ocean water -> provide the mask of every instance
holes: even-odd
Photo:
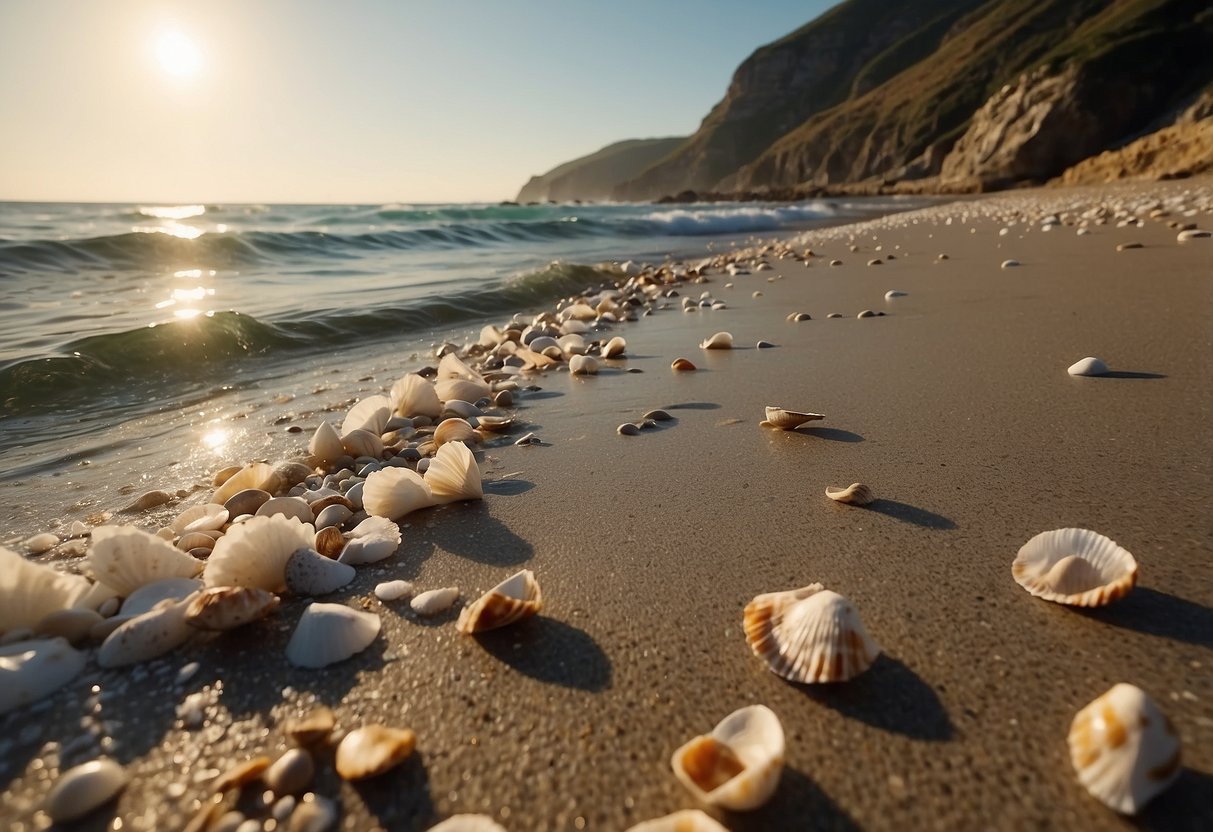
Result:
[[[861,198],[773,204],[615,205],[134,205],[0,203],[0,484],[9,486],[10,505],[28,505],[25,492],[11,496],[41,475],[63,476],[99,459],[129,459],[171,442],[189,425],[233,416],[229,411],[315,378],[355,377],[371,355],[401,374],[432,362],[429,346],[486,323],[549,307],[554,300],[610,278],[608,263],[633,259],[654,262],[673,256],[700,257],[759,235],[766,237],[917,206],[910,200]]]

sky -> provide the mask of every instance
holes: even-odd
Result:
[[[151,202],[269,202],[358,203],[491,201],[511,199],[530,176],[624,138],[689,135],[723,94],[737,65],[756,48],[800,27],[833,4],[827,0],[362,0],[210,0],[199,2],[140,0],[0,0],[0,200]]]

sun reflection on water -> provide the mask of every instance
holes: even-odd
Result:
[[[223,428],[215,428],[205,433],[201,438],[202,444],[205,449],[216,454],[223,452],[230,438],[229,431]]]

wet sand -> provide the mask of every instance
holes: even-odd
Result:
[[[367,652],[319,672],[291,668],[282,653],[302,606],[293,601],[275,618],[126,671],[88,670],[44,705],[0,717],[0,819],[15,830],[47,825],[35,812],[57,764],[89,760],[107,736],[133,780],[114,807],[95,813],[80,828],[171,829],[188,819],[216,773],[247,757],[286,750],[280,722],[317,700],[333,707],[343,728],[373,721],[415,729],[419,753],[401,768],[364,784],[342,784],[324,758],[313,789],[340,802],[342,829],[424,829],[454,812],[485,812],[511,830],[622,829],[696,803],[669,771],[670,753],[738,707],[761,702],[778,713],[787,735],[788,763],[773,801],[755,813],[715,813],[729,829],[1202,829],[1213,824],[1213,523],[1208,508],[1213,489],[1213,240],[1179,244],[1165,217],[1141,228],[1013,226],[960,216],[1009,201],[1093,199],[1101,194],[1178,192],[1179,184],[999,197],[811,234],[812,264],[772,259],[775,269],[681,288],[683,295],[709,291],[729,308],[686,313],[675,308],[620,327],[629,355],[590,379],[549,372],[516,411],[543,445],[489,447],[484,452],[485,498],[407,516],[399,553],[360,572],[338,599],[362,599],[382,616],[384,632]],[[1122,819],[1086,793],[1075,779],[1064,740],[1074,713],[1121,680],[1139,685],[1158,701],[1183,738],[1182,778],[1135,820]],[[754,595],[818,582],[852,599],[883,653],[870,670],[847,684],[809,688],[784,683],[753,657],[741,632],[741,609]],[[1032,598],[1013,581],[1009,566],[1019,547],[1039,531],[1068,526],[1093,528],[1130,549],[1140,564],[1139,587],[1115,606],[1087,613]],[[431,622],[414,619],[403,601],[381,604],[370,591],[387,576],[413,580],[420,589],[458,585],[466,603],[523,565],[535,571],[545,595],[542,617],[473,639],[454,631],[457,609]],[[767,403],[824,413],[827,419],[790,433],[759,427]],[[866,509],[828,501],[824,488],[866,481],[881,499]],[[661,406],[677,418],[631,438],[614,427]],[[1065,369],[1087,354],[1101,356],[1115,372],[1108,378],[1074,378]],[[206,724],[188,730],[176,708],[197,692]],[[722,329],[734,334],[737,350],[700,351],[698,341]],[[184,686],[173,679],[190,660],[202,667]],[[694,373],[670,372],[679,355],[699,365]],[[885,311],[884,317],[856,319],[861,309]]]

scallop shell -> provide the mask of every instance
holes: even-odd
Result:
[[[1070,375],[1077,376],[1100,376],[1108,373],[1109,369],[1106,363],[1097,357],[1088,356],[1068,367],[1067,371]]]
[[[341,440],[342,447],[346,453],[355,458],[364,457],[379,457],[383,454],[384,444],[380,434],[366,429],[355,429],[344,435]]]
[[[207,563],[204,578],[206,586],[235,586],[254,587],[277,593],[286,590],[285,571],[286,562],[296,550],[312,546],[315,532],[312,526],[281,515],[255,517],[230,529],[217,543]]]
[[[503,581],[460,612],[456,627],[459,631],[470,634],[500,628],[535,615],[542,610],[542,596],[540,588],[531,570],[522,570]]]
[[[700,810],[682,810],[666,816],[646,821],[629,828],[626,832],[729,832],[726,828],[705,813]]]
[[[1123,814],[1134,814],[1175,781],[1181,770],[1180,741],[1172,724],[1151,697],[1139,688],[1130,684],[1119,683],[1078,712],[1072,724],[1068,738],[1071,761],[1083,786],[1104,804]]]
[[[346,780],[360,780],[381,774],[400,764],[413,753],[416,743],[416,734],[410,729],[398,729],[377,725],[367,725],[352,731],[344,737],[336,749],[335,766],[339,775]]]
[[[876,498],[871,488],[864,483],[854,483],[844,488],[829,486],[825,489],[826,496],[838,502],[863,506],[872,503]]]
[[[354,579],[356,572],[352,566],[326,557],[308,546],[300,549],[289,557],[285,566],[285,577],[287,588],[296,595],[309,596],[325,595],[347,585]]]
[[[184,511],[170,524],[170,528],[178,535],[222,529],[230,517],[228,510],[220,503],[212,503],[190,507]]]
[[[488,816],[479,814],[457,814],[430,828],[427,832],[507,832],[507,830]]]
[[[821,584],[813,584],[800,589],[758,595],[746,606],[742,620],[747,641],[754,653],[766,662],[770,670],[783,678],[799,683],[825,683],[846,681],[867,669],[881,650],[867,633],[853,605],[843,596],[823,588]]]
[[[0,647],[0,715],[23,705],[41,701],[77,676],[85,668],[86,656],[72,648],[64,637],[23,641]]]
[[[365,481],[363,496],[364,509],[370,515],[396,521],[415,510],[434,505],[433,496],[429,485],[413,470],[401,467],[386,467],[369,475]]]
[[[441,414],[442,406],[433,383],[416,374],[406,374],[391,387],[390,396],[396,415],[406,417],[426,416],[435,419]]]
[[[184,643],[196,631],[185,622],[185,615],[194,596],[175,602],[167,602],[149,612],[137,616],[124,623],[108,635],[97,652],[97,664],[105,668],[114,668],[151,660],[165,654]]]
[[[268,616],[279,607],[280,602],[277,596],[265,590],[249,587],[213,587],[204,590],[192,599],[186,610],[185,619],[188,624],[198,629],[218,631],[223,631],[236,628]]]
[[[34,563],[9,549],[0,546],[0,632],[34,627],[49,614],[79,604],[90,592],[90,583],[85,578],[59,572],[48,566]]]
[[[486,383],[480,380],[459,379],[449,379],[437,382],[435,386],[437,394],[442,401],[459,400],[474,402],[492,393],[491,387]]]
[[[574,375],[596,375],[600,368],[600,362],[592,356],[588,355],[573,355],[569,361],[569,372]]]
[[[455,586],[421,592],[411,600],[410,606],[415,614],[425,617],[434,616],[446,611],[454,604],[459,595],[459,590]]]
[[[603,347],[601,351],[601,356],[606,359],[610,359],[624,357],[626,350],[626,343],[625,339],[619,336],[615,336],[608,341]]]
[[[193,578],[178,578],[162,579],[143,585],[126,597],[120,608],[119,615],[129,618],[149,612],[164,601],[179,601],[204,588],[203,581]]]
[[[380,618],[375,613],[361,612],[340,604],[324,603],[312,603],[303,613],[286,649],[287,659],[295,666],[315,669],[345,660],[367,648],[379,634],[381,626]]]
[[[360,522],[347,536],[347,542],[338,559],[343,564],[358,565],[377,562],[390,556],[398,549],[401,539],[401,530],[395,521],[384,517],[372,516]]]
[[[111,800],[125,787],[128,781],[127,775],[119,764],[110,759],[97,759],[72,768],[62,773],[48,794],[46,801],[46,812],[55,824],[62,824],[84,817]]]
[[[449,418],[440,423],[435,430],[432,437],[434,443],[438,448],[449,442],[472,442],[477,441],[479,437],[475,430],[466,420],[458,418]]]
[[[768,800],[777,788],[782,771],[785,751],[784,733],[778,717],[764,705],[752,705],[735,711],[720,722],[710,734],[697,737],[675,751],[671,761],[675,775],[698,799],[709,804],[736,811],[746,811],[756,809]]]
[[[472,368],[453,353],[448,353],[441,357],[437,371],[437,377],[438,381],[453,380],[465,380],[477,382],[482,382],[480,375]],[[473,397],[472,401],[480,397]]]
[[[314,516],[307,501],[297,497],[276,497],[267,501],[257,509],[255,516],[273,516],[277,515],[296,519],[302,523],[312,523]]]
[[[472,453],[463,442],[454,441],[442,445],[430,462],[424,476],[424,483],[429,486],[434,503],[441,504],[462,500],[483,499],[483,491],[480,470]]]
[[[366,430],[378,436],[385,431],[387,422],[392,417],[393,403],[386,395],[373,395],[362,399],[349,410],[342,424],[340,432],[343,439],[356,430]]]
[[[1033,595],[1062,604],[1087,607],[1103,606],[1126,595],[1137,582],[1137,563],[1129,552],[1105,536],[1085,529],[1067,528],[1039,533],[1021,547],[1012,565],[1012,572],[1016,581]]]
[[[731,349],[733,345],[733,336],[727,332],[718,332],[701,342],[699,346],[703,349]]]
[[[191,578],[202,572],[204,562],[190,556],[163,539],[131,526],[99,526],[92,531],[92,543],[87,560],[98,581],[112,588],[121,596],[128,596],[139,587],[166,578],[178,577]]]
[[[328,422],[323,420],[316,430],[309,444],[309,454],[330,465],[346,453],[339,432]]]
[[[275,479],[273,467],[266,463],[253,463],[241,469],[214,492],[211,498],[211,502],[221,505],[237,493],[248,488],[252,488],[273,491],[272,485]],[[186,528],[186,530],[199,530]]]
[[[792,430],[810,421],[825,419],[824,414],[791,411],[777,406],[765,406],[766,420],[760,424],[767,426],[774,427],[784,430]]]

